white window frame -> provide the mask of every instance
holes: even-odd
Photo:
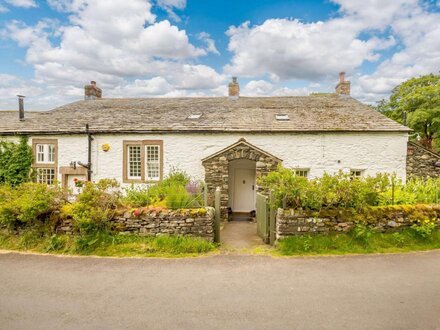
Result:
[[[296,168],[294,170],[295,172],[295,176],[301,176],[306,178],[310,177],[309,176],[310,169],[306,168]],[[301,174],[306,174],[304,175]]]
[[[55,153],[56,149],[55,144],[47,144],[39,143],[37,144],[36,145],[36,163],[39,164],[55,164]]]
[[[127,156],[127,178],[130,180],[141,180],[142,178],[142,161],[143,163],[142,154],[142,145],[138,144],[135,144],[131,145],[127,145],[127,150],[126,148]],[[135,176],[131,175],[131,162],[135,162],[135,161],[139,163],[139,176]],[[131,148],[139,148],[139,160],[132,160],[130,156],[130,152]]]
[[[161,146],[156,144],[146,144],[145,147],[145,180],[148,181],[160,181],[161,175]],[[157,148],[157,153],[154,155],[158,158],[153,160],[148,160],[149,156],[148,148]],[[157,176],[153,176],[152,177],[151,172],[156,172],[157,170]],[[150,168],[153,164],[155,167],[154,169],[150,169]]]
[[[56,169],[54,168],[48,168],[40,167],[42,168],[37,168],[37,182],[39,183],[43,183],[48,185],[52,185],[55,183],[56,177]]]

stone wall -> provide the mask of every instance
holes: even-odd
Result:
[[[214,239],[214,233],[213,229],[214,221],[214,208],[207,207],[202,209],[166,210],[154,211],[156,210],[146,210],[136,215],[131,212],[125,212],[123,215],[117,216],[109,222],[112,229],[113,230],[122,234],[136,234],[148,236],[165,235],[163,234],[200,237],[212,242]],[[71,234],[74,232],[71,219],[66,219],[57,228],[57,232],[62,233]]]
[[[354,219],[337,211],[331,216],[311,215],[311,213],[289,209],[285,210],[280,208],[277,212],[276,221],[276,239],[281,239],[292,236],[338,232],[348,232],[357,224],[352,220],[346,220],[347,218]],[[387,208],[382,208],[380,212],[372,213],[368,215],[369,222],[368,226],[382,232],[398,230],[413,225],[417,220],[415,214],[422,214],[440,224],[440,205],[433,205],[419,206],[413,208],[405,206],[400,207],[396,206]]]
[[[408,178],[412,177],[433,178],[440,178],[440,155],[433,152],[418,144],[413,142],[408,142],[407,163],[407,174]]]

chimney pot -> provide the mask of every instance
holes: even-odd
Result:
[[[350,95],[350,85],[351,85],[350,81],[346,81],[345,78],[345,72],[340,72],[339,75],[339,82],[336,87],[335,90],[336,90],[336,94],[341,95]]]
[[[102,90],[96,86],[96,81],[92,81],[91,80],[90,85],[86,85],[84,88],[85,94],[85,100],[90,100],[101,99],[102,97]]]
[[[240,89],[237,77],[232,77],[232,81],[229,84],[229,98],[232,100],[237,100],[239,97],[239,93]]]

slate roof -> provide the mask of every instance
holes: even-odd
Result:
[[[162,132],[335,132],[357,132],[361,131],[378,132],[409,132],[409,129],[388,118],[366,105],[350,97],[329,94],[297,97],[241,97],[235,101],[225,97],[187,98],[110,99],[80,101],[65,105],[49,111],[41,112],[26,112],[26,119],[22,123],[18,119],[18,111],[0,111],[0,135],[24,133],[37,134],[68,134],[83,133],[87,122],[92,133],[139,133]],[[276,121],[276,114],[288,114],[289,121]],[[187,119],[190,114],[201,114],[200,119]]]

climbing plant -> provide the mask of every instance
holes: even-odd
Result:
[[[19,142],[15,143],[8,141],[0,141],[0,184],[9,184],[14,186],[24,182],[30,181],[31,177],[32,165],[33,157],[31,148],[28,144],[28,138],[25,136],[21,136]]]

